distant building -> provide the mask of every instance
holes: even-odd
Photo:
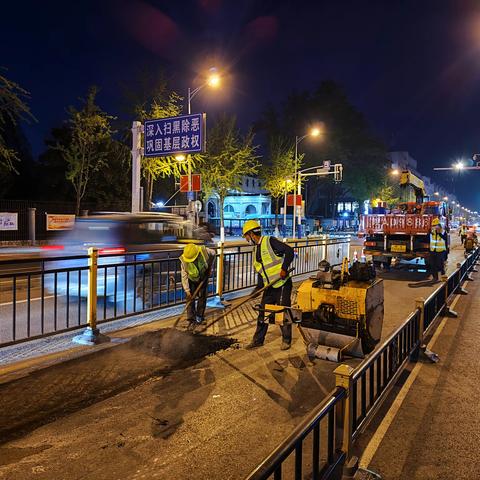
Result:
[[[227,234],[240,234],[244,222],[248,219],[258,219],[263,226],[267,228],[271,226],[274,216],[271,212],[271,198],[263,186],[263,181],[255,177],[246,176],[242,178],[241,185],[241,190],[233,191],[225,199],[223,208],[224,222]],[[207,211],[204,219],[219,228],[220,222],[219,201],[218,196],[214,194],[208,199],[206,207]]]

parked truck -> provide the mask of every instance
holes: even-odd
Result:
[[[359,234],[364,237],[364,255],[372,255],[374,263],[390,265],[393,258],[411,260],[417,258],[424,258],[427,263],[430,255],[429,245],[430,241],[431,224],[434,218],[439,218],[444,228],[449,231],[448,206],[444,201],[430,201],[426,194],[423,181],[410,171],[403,171],[400,178],[401,202],[391,210],[378,208],[371,213],[361,216]]]

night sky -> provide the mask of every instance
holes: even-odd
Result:
[[[122,116],[122,85],[128,85],[140,71],[164,69],[174,89],[185,96],[187,86],[196,86],[201,72],[215,64],[229,72],[228,82],[220,93],[201,92],[194,100],[194,111],[206,111],[208,115],[224,111],[237,114],[241,125],[246,127],[257,119],[268,101],[278,105],[291,90],[313,89],[321,80],[332,79],[343,85],[350,99],[366,116],[374,131],[393,149],[406,150],[418,161],[421,172],[442,183],[469,208],[480,211],[480,170],[457,174],[432,172],[433,166],[447,166],[457,159],[480,151],[480,130],[477,118],[480,113],[480,2],[476,0],[342,0],[319,1],[166,0],[26,1],[2,2],[0,26],[0,66],[7,68],[6,75],[19,83],[31,93],[31,108],[39,123],[24,127],[36,155],[42,151],[44,139],[52,127],[66,118],[66,107],[85,94],[89,85],[96,83],[101,89],[97,102],[110,113]]]

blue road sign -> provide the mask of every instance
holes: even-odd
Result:
[[[205,151],[205,140],[206,114],[192,114],[186,115],[145,121],[144,146],[144,157],[150,157],[169,156],[184,153],[197,153]]]

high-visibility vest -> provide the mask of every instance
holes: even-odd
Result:
[[[444,239],[439,233],[435,232],[434,232],[430,234],[430,251],[433,252],[441,252],[446,251],[446,244]]]
[[[467,234],[467,230],[466,227],[462,226],[461,225],[460,231],[460,235],[465,235]]]
[[[204,276],[208,269],[208,257],[205,246],[200,246],[200,250],[199,254],[196,259],[192,262],[186,262],[180,257],[181,262],[187,274],[189,279],[193,282],[198,282],[202,280]]]
[[[282,256],[277,256],[271,246],[269,236],[262,236],[259,245],[255,245],[253,255],[254,253],[254,269],[262,276],[265,286],[275,280],[280,278],[280,273],[282,268],[283,260]],[[287,279],[277,281],[273,286],[273,288],[278,288],[284,285]],[[257,249],[260,248],[261,261],[257,262]]]

